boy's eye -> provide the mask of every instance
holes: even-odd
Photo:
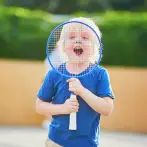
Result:
[[[86,40],[90,39],[86,36],[81,37],[85,40]]]
[[[73,39],[75,38],[75,36],[71,36],[68,38]]]

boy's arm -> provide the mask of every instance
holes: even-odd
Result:
[[[83,88],[82,92],[79,94],[88,105],[97,112],[105,116],[106,116],[110,115],[113,109],[113,99],[109,97],[107,97],[101,98],[93,94],[92,92],[85,88]]]
[[[67,81],[69,84],[69,91],[73,91],[75,94],[80,96],[92,109],[101,114],[106,116],[110,115],[111,111],[112,113],[113,105],[113,98],[111,98],[111,93],[109,98],[109,94],[110,90],[109,92],[110,88],[109,90],[110,87],[108,83],[103,81],[102,80],[101,88],[98,92],[102,95],[102,98],[97,96],[97,95],[94,94],[90,91],[84,87],[82,85],[79,80],[75,78],[70,78],[72,79],[68,79]],[[107,95],[108,95],[108,96],[104,96]],[[104,90],[105,88],[105,92]]]
[[[56,105],[51,103],[45,102],[41,100],[38,98],[36,101],[36,112],[37,112],[43,115],[48,117],[49,115],[49,117],[53,115],[62,114],[64,114],[63,109],[63,104]]]
[[[110,82],[109,75],[106,69],[103,68],[99,73],[98,76],[96,75],[94,80],[96,80],[97,84],[98,84],[96,88],[97,88],[96,93],[96,95],[94,94],[83,86],[79,80],[80,79],[72,78],[67,80],[67,81],[69,84],[69,91],[73,91],[75,94],[80,96],[92,109],[101,114],[107,116],[112,112],[113,106],[113,100],[114,96],[111,87]]]
[[[37,112],[43,115],[48,116],[57,115],[70,114],[72,112],[77,112],[79,108],[79,105],[77,100],[75,99],[67,99],[64,104],[54,104],[46,102],[43,101],[38,98],[36,101],[36,112]]]

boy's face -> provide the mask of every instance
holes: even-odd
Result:
[[[81,24],[77,24],[78,23],[74,24],[68,24],[67,28],[66,26],[65,35],[64,51],[67,55],[69,60],[70,61],[78,63],[85,62],[90,62],[89,60],[92,55],[93,55],[94,47],[93,41],[94,33],[91,29],[86,26]]]

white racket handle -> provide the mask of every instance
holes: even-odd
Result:
[[[76,114],[76,112],[74,112],[70,114],[69,123],[69,130],[76,130],[77,128],[77,122],[76,117],[77,119]],[[72,94],[70,98],[75,98],[76,100],[76,95],[74,95]]]

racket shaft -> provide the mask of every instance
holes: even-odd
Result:
[[[77,120],[76,113],[77,112],[74,112],[70,114],[69,126],[69,130],[76,130],[77,128],[77,122],[76,118]],[[72,94],[70,98],[72,98],[76,99],[76,95],[74,95]]]
[[[76,116],[76,112],[74,112],[70,114],[70,121],[69,130],[76,130],[77,129]]]

